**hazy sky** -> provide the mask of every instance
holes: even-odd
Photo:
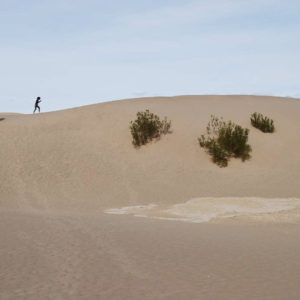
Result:
[[[194,94],[262,94],[300,97],[300,0],[200,0],[196,1],[182,0],[6,0],[0,0],[0,111],[32,112],[35,97],[42,96],[42,111],[54,110],[116,99],[165,95]]]

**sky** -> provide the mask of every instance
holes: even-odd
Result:
[[[51,111],[106,101],[128,98],[198,94],[246,94],[300,97],[300,0],[292,0],[125,0],[0,0],[0,111],[11,112],[31,113],[36,96],[42,97],[41,111]]]

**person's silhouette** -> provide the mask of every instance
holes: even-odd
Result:
[[[37,108],[38,109],[40,113],[40,109],[39,104],[41,101],[40,99],[42,98],[38,97],[37,98],[35,104],[35,108],[33,112],[34,114]]]

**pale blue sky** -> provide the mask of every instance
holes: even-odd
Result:
[[[42,111],[48,111],[111,100],[135,97],[162,96],[185,94],[262,94],[300,97],[300,0],[294,0],[190,0],[64,0],[0,0],[0,111],[32,112],[34,99],[38,96],[42,97]]]

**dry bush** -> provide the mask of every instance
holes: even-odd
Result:
[[[250,119],[251,121],[251,123],[254,127],[259,129],[260,130],[265,133],[273,133],[275,129],[273,120],[265,116],[264,116],[260,113],[255,112],[255,113],[252,114]]]
[[[251,146],[247,144],[248,140],[249,130],[238,125],[232,122],[233,121],[224,122],[223,119],[212,115],[210,120],[206,128],[208,134],[202,135],[198,139],[200,146],[206,149],[206,150],[212,157],[213,162],[222,167],[226,167],[231,156],[232,157],[240,158],[244,161],[250,158]]]
[[[156,115],[152,113],[148,110],[137,113],[137,118],[135,121],[131,121],[130,130],[132,135],[133,141],[132,141],[135,146],[139,146],[144,145],[153,139],[158,138],[163,134],[168,134],[171,126],[171,121],[168,121],[166,117],[162,120]]]

